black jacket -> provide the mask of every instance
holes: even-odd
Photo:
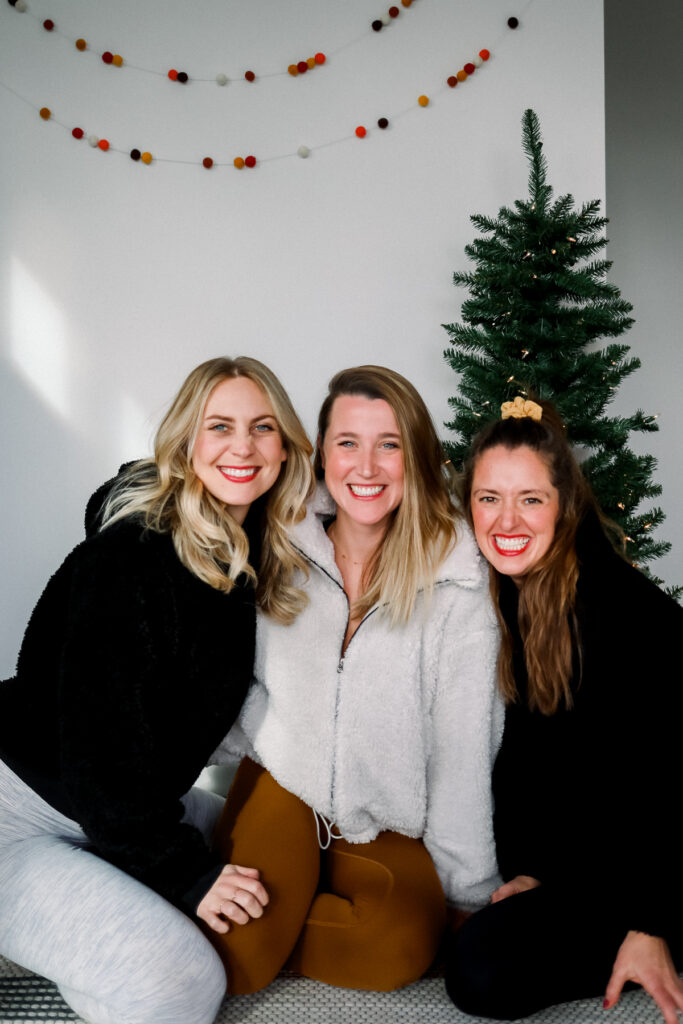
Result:
[[[227,596],[197,579],[177,558],[170,535],[147,531],[134,519],[125,519],[89,537],[72,551],[48,583],[30,619],[19,656],[16,677],[0,684],[0,757],[46,801],[82,826],[96,852],[192,914],[220,870],[220,863],[194,827],[182,823],[182,798],[234,721],[252,676],[255,635],[254,589],[244,580]],[[258,549],[259,511],[252,509],[245,527]]]
[[[576,538],[580,565],[577,602],[582,668],[573,681],[574,706],[546,716],[525,707],[526,677],[517,623],[517,592],[510,580],[502,580],[501,608],[515,640],[515,676],[522,699],[507,709],[504,737],[494,770],[495,826],[499,863],[505,880],[524,873],[576,895],[576,907],[602,908],[625,927],[668,938],[681,933],[680,859],[676,823],[680,818],[680,733],[683,710],[680,647],[683,630],[683,609],[613,551],[595,516],[587,519]]]

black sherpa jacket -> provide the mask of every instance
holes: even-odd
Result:
[[[589,515],[577,534],[579,577],[576,608],[581,646],[581,666],[572,683],[574,705],[547,716],[526,707],[526,674],[517,621],[517,590],[509,580],[501,580],[501,607],[515,643],[515,676],[521,700],[507,708],[504,736],[494,769],[495,827],[499,865],[505,880],[524,873],[556,887],[573,901],[578,912],[604,913],[623,927],[678,941],[683,929],[683,902],[680,889],[680,856],[674,823],[680,818],[680,734],[683,711],[680,648],[683,631],[683,609],[642,574],[614,553],[595,515]]]
[[[177,558],[170,535],[145,530],[137,520],[128,518],[91,535],[72,551],[49,581],[28,624],[14,678],[0,684],[0,757],[49,804],[80,823],[97,853],[192,914],[222,867],[194,827],[181,823],[183,807],[180,801],[232,724],[243,702],[252,675],[255,635],[254,587],[242,579],[228,596],[200,581]],[[244,526],[258,550],[260,537],[260,511],[254,507]]]

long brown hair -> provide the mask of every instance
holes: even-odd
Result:
[[[361,616],[377,603],[381,605],[393,624],[407,621],[412,612],[418,591],[430,592],[440,565],[456,540],[456,514],[442,471],[443,451],[425,403],[412,384],[395,371],[382,366],[364,365],[340,371],[330,381],[328,394],[321,407],[318,423],[318,436],[314,467],[317,478],[324,479],[321,451],[334,402],[340,396],[359,396],[387,401],[394,414],[399,428],[403,458],[404,487],[402,500],[395,512],[387,533],[365,569],[362,595],[356,603],[353,614]]]
[[[103,526],[131,514],[141,515],[149,529],[171,533],[178,558],[191,572],[215,588],[229,593],[241,573],[245,573],[257,585],[257,599],[263,609],[279,621],[290,623],[306,602],[303,594],[292,582],[295,568],[307,571],[304,561],[288,539],[288,528],[305,515],[305,501],[313,485],[310,463],[312,447],[280,381],[270,369],[256,359],[244,356],[235,358],[217,357],[196,367],[185,380],[160,425],[155,438],[154,457],[137,462],[119,479],[103,510]],[[259,578],[249,563],[249,544],[244,530],[200,481],[192,467],[193,450],[207,401],[216,386],[227,380],[245,376],[259,386],[270,401],[288,456],[275,483],[265,497],[264,530]]]
[[[542,411],[541,420],[511,418],[491,422],[478,433],[472,443],[464,474],[464,493],[467,515],[472,522],[471,495],[473,478],[478,459],[487,451],[498,446],[511,450],[524,446],[538,454],[547,467],[552,484],[559,491],[559,511],[552,543],[541,559],[519,580],[518,624],[523,643],[528,682],[528,705],[546,714],[554,713],[563,701],[566,708],[572,705],[572,681],[575,651],[581,658],[575,609],[578,574],[578,561],[575,542],[578,526],[589,508],[596,509],[595,500],[567,441],[565,428],[555,408],[547,401],[539,401]],[[498,664],[499,685],[507,701],[516,701],[519,696],[513,673],[512,637],[500,610],[500,575],[490,566],[491,590],[502,633],[502,641]]]

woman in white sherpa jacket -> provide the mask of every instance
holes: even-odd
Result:
[[[258,625],[256,678],[238,724],[217,755],[246,753],[217,831],[222,855],[257,866],[272,899],[261,920],[213,939],[226,963],[232,993],[255,991],[269,983],[284,963],[303,974],[339,986],[388,991],[417,979],[432,962],[444,928],[445,902],[465,914],[485,905],[497,883],[489,774],[502,732],[502,706],[495,688],[497,633],[485,572],[469,531],[454,509],[443,477],[441,446],[423,400],[405,378],[383,367],[363,366],[336,374],[320,413],[316,470],[321,482],[304,519],[289,534],[308,564],[308,579],[300,578],[309,602],[290,627],[262,617]]]

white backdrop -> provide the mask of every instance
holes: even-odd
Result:
[[[11,674],[26,619],[48,575],[82,534],[82,508],[91,490],[124,460],[145,454],[160,414],[191,366],[215,354],[251,354],[269,363],[281,376],[310,429],[328,377],[342,366],[368,361],[389,364],[416,382],[440,427],[457,382],[441,356],[448,339],[440,324],[457,319],[464,293],[451,285],[452,270],[465,268],[463,246],[475,235],[467,217],[474,212],[491,213],[526,193],[527,165],[520,146],[520,116],[529,105],[540,115],[553,186],[581,200],[605,196],[602,0],[522,0],[417,0],[379,34],[367,26],[387,9],[372,0],[249,0],[198,0],[193,4],[157,0],[30,0],[27,14],[0,5],[0,82],[0,124],[1,140],[0,254],[3,477],[0,675]],[[489,62],[454,90],[443,82],[486,46],[493,52]],[[328,62],[301,77],[266,75],[322,50]],[[163,72],[171,66],[206,79],[223,70],[233,80],[223,89],[212,82],[170,83]],[[107,154],[71,137],[75,125],[110,140]],[[159,70],[160,74],[107,66],[98,57],[105,48],[122,54],[129,65]],[[126,154],[134,146],[155,155],[150,167],[135,163]],[[235,171],[232,157],[256,154],[257,168]],[[205,170],[200,161],[207,155],[228,165]],[[93,49],[79,54],[72,39],[86,37]],[[249,66],[260,76],[251,85],[240,77]],[[36,110],[50,106],[54,119],[42,122]],[[295,155],[301,143],[313,149],[308,160]],[[50,16],[63,36],[40,27]],[[352,134],[359,123],[369,128],[363,141]],[[374,126],[383,114],[391,121],[384,133]],[[505,22],[512,13],[521,19],[515,32]],[[421,93],[431,96],[428,108],[416,105]]]

